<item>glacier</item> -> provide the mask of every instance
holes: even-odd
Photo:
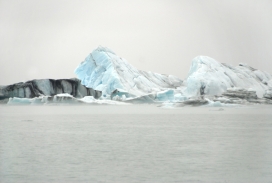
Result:
[[[126,104],[152,103],[164,107],[200,106],[204,105],[209,106],[233,106],[237,104],[272,104],[272,75],[266,72],[254,68],[244,63],[241,63],[235,67],[225,63],[220,63],[214,59],[206,56],[198,56],[193,59],[187,77],[183,80],[175,76],[146,71],[139,70],[120,57],[108,48],[100,46],[90,53],[76,68],[74,72],[78,78],[54,80],[53,79],[33,80],[23,83],[18,83],[11,85],[0,87],[0,104],[3,98],[9,104],[38,104],[61,103],[92,104],[113,104],[117,105]]]

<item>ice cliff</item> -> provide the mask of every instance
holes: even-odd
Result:
[[[76,68],[75,73],[80,80],[82,84],[93,89],[102,91],[103,96],[110,96],[114,94],[120,93],[120,95],[124,95],[127,97],[134,97],[162,91],[168,88],[174,88],[178,87],[182,85],[182,80],[172,75],[165,75],[152,72],[148,72],[139,70],[134,67],[130,64],[124,59],[116,55],[114,52],[107,48],[103,47],[99,47],[88,55],[84,61]]]

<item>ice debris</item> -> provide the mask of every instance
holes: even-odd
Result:
[[[126,103],[117,101],[109,100],[102,100],[96,99],[92,96],[86,96],[80,99],[76,98],[69,94],[65,93],[61,94],[58,94],[53,96],[43,96],[31,98],[20,98],[16,97],[10,98],[9,99],[7,103],[9,105],[24,105],[29,104],[34,105],[53,104],[100,104],[119,105],[129,105]]]
[[[187,100],[180,102],[176,102],[175,105],[176,107],[191,106],[199,106],[208,104],[210,102],[206,99],[201,97],[194,97],[192,98],[191,98]]]

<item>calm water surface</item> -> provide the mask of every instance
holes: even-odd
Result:
[[[272,182],[272,106],[263,106],[240,108],[225,108],[221,112],[216,108],[190,108],[164,109],[149,105],[113,106],[12,106],[0,105],[0,183],[19,182],[105,182],[220,182],[257,182]]]

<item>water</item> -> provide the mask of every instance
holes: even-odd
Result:
[[[164,109],[148,105],[110,106],[10,106],[0,105],[0,182],[53,182],[57,183],[64,182],[168,182],[271,182],[272,178],[272,106],[261,107],[233,108],[225,108],[221,112],[216,108],[192,108]]]

